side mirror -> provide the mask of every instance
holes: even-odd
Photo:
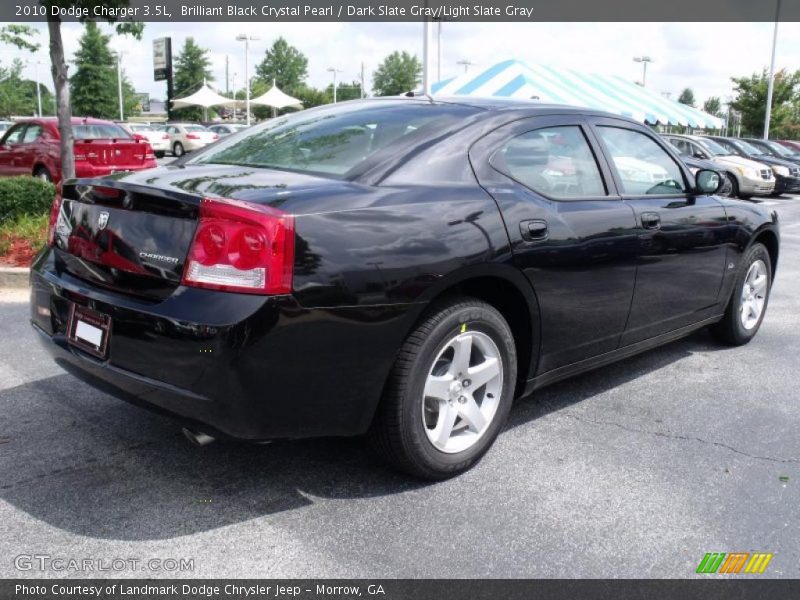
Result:
[[[695,177],[696,186],[695,187],[697,192],[703,194],[714,194],[719,190],[722,184],[722,179],[719,173],[715,171],[706,169],[701,169],[696,172]]]

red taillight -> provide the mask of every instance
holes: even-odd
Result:
[[[186,136],[187,139],[192,139],[194,140],[199,139],[201,138],[197,135],[192,133],[188,133]]]
[[[212,137],[213,140],[217,140],[219,139],[219,135],[218,134],[214,134]]]
[[[161,139],[164,140],[169,140],[170,138],[168,137],[170,136],[165,133],[166,134],[163,134]]]
[[[62,197],[59,184],[57,188],[55,197],[52,204],[49,219],[47,237],[48,246],[53,246],[55,243],[55,235],[62,202]]]
[[[230,291],[260,294],[286,294],[291,293],[294,258],[294,217],[279,210],[269,207],[225,199],[204,199],[201,204],[198,225],[188,255],[182,281],[183,285]]]

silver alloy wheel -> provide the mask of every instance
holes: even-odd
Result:
[[[494,341],[486,334],[476,331],[459,333],[446,343],[434,361],[426,380],[422,401],[423,421],[427,437],[437,450],[447,453],[463,452],[473,446],[489,428],[497,411],[503,387],[503,364],[500,352]]]
[[[767,293],[768,276],[765,262],[759,259],[753,262],[749,268],[742,289],[739,310],[740,319],[741,323],[745,330],[751,330],[757,325],[763,311]]]

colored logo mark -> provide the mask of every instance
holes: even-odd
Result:
[[[706,574],[737,574],[741,573],[758,574],[764,573],[773,556],[773,553],[706,553],[696,570],[697,573]]]

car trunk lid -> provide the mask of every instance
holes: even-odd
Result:
[[[126,185],[112,180],[101,185],[65,183],[62,193],[63,198],[56,228],[54,241],[63,269],[77,277],[108,289],[142,297],[161,299],[167,297],[180,283],[185,261],[196,227],[200,198],[190,194],[167,193],[161,189]]]
[[[144,167],[146,160],[153,160],[152,149],[148,142],[129,139],[87,139],[85,140],[76,140],[74,145],[76,160],[83,160],[96,167],[108,167],[113,170],[140,169]]]

